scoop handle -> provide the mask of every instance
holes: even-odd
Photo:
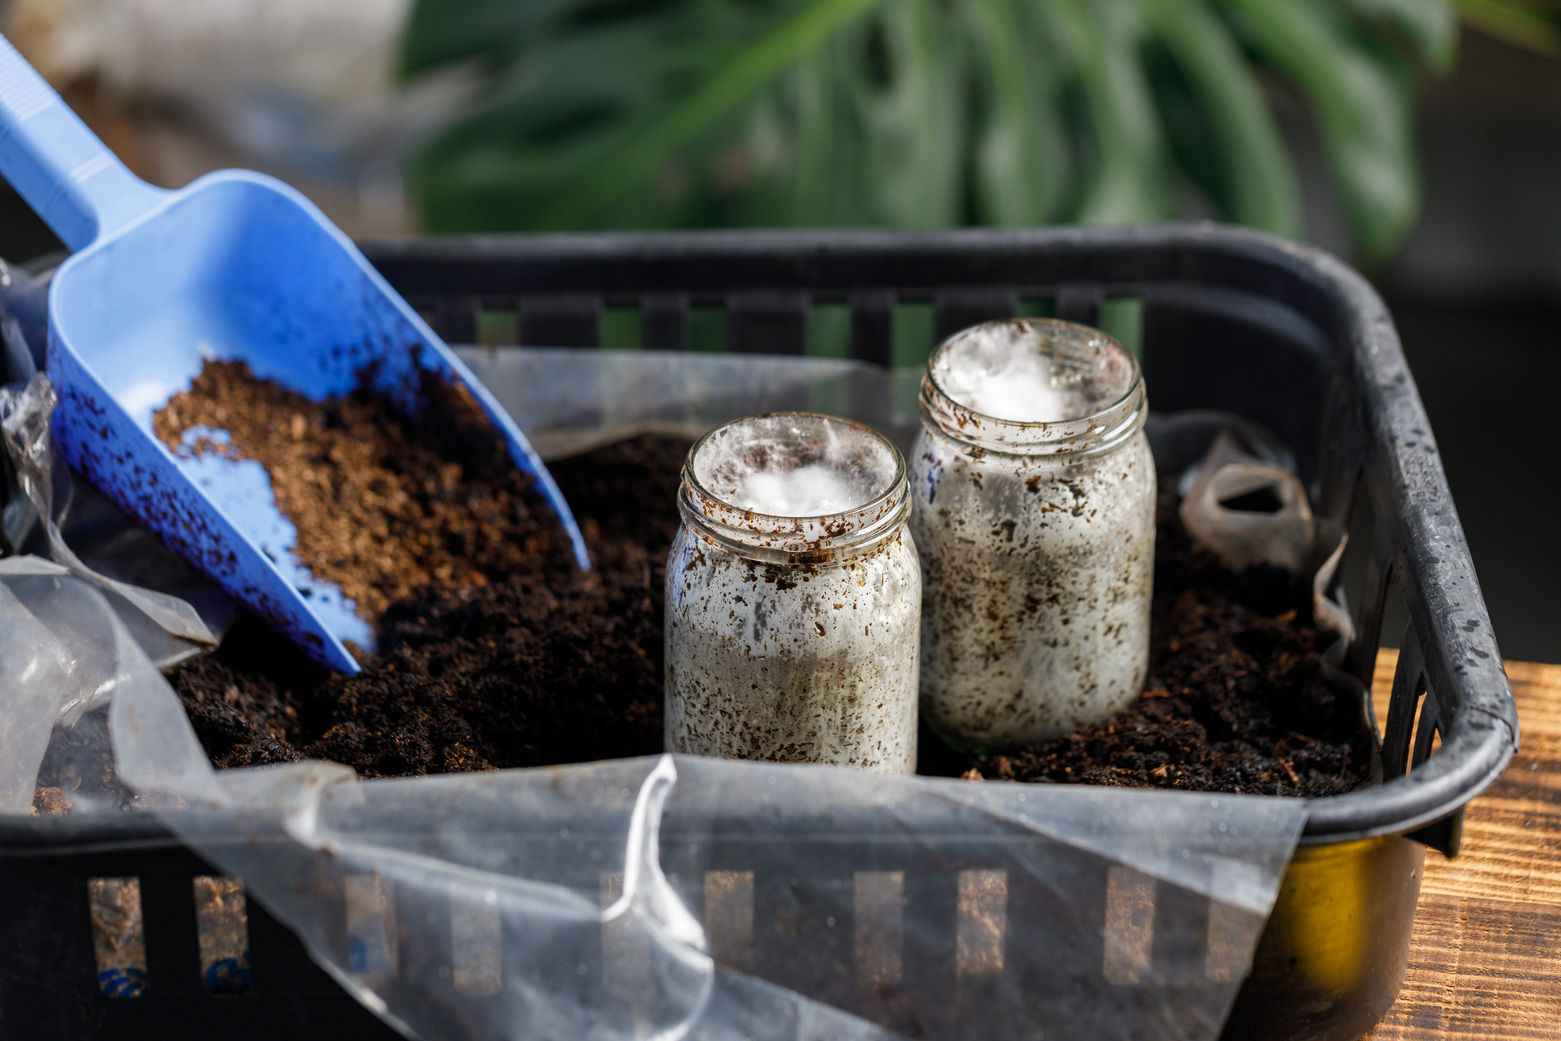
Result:
[[[0,35],[0,173],[72,251],[79,250],[151,209],[168,193],[139,179],[104,145],[4,37]]]

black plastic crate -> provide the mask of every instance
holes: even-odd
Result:
[[[896,305],[930,304],[937,338],[979,321],[1038,311],[1093,324],[1106,300],[1138,301],[1145,376],[1155,410],[1224,409],[1264,423],[1292,446],[1318,515],[1355,527],[1345,569],[1364,577],[1353,608],[1358,637],[1344,667],[1369,689],[1390,584],[1408,609],[1390,715],[1381,751],[1385,784],[1310,802],[1305,832],[1226,1035],[1348,1039],[1385,1013],[1402,982],[1424,845],[1455,855],[1464,804],[1496,778],[1515,751],[1518,731],[1515,706],[1425,415],[1385,307],[1364,279],[1325,254],[1256,233],[1202,224],[1126,230],[1066,229],[936,232],[768,232],[477,237],[365,244],[365,253],[449,342],[473,342],[484,312],[512,312],[523,345],[593,347],[600,343],[604,308],[637,309],[644,348],[685,349],[695,309],[720,309],[730,351],[797,354],[805,350],[813,306],[849,307],[851,356],[882,365],[892,358]],[[248,905],[253,982],[242,994],[211,994],[200,981],[191,878],[214,872],[147,817],[110,820],[47,818],[0,821],[0,1024],[6,1037],[179,1037],[394,1036],[309,961],[300,944],[257,905]],[[99,993],[87,903],[89,878],[140,878],[149,982],[142,998],[112,999]],[[1354,966],[1344,979],[1307,977],[1303,954]]]

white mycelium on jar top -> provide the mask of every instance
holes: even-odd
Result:
[[[846,764],[886,773],[913,773],[916,756],[920,575],[916,551],[906,528],[909,506],[904,462],[891,444],[868,428],[840,419],[805,413],[780,413],[740,420],[716,429],[694,444],[684,468],[678,504],[684,522],[672,546],[666,574],[666,743],[669,751],[747,759]]]
[[[934,351],[921,382],[922,428],[911,457],[912,522],[924,572],[920,699],[926,720],[944,737],[963,748],[1000,749],[1058,737],[1108,717],[1137,697],[1147,670],[1154,540],[1155,472],[1143,426],[1148,407],[1138,364],[1118,342],[1092,328],[1053,320],[1016,320],[979,325],[947,340]]]

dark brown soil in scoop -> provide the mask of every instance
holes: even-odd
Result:
[[[687,443],[647,436],[550,465],[582,525],[596,568],[581,576],[568,564],[545,509],[525,484],[503,486],[515,510],[504,515],[505,539],[527,547],[523,553],[478,566],[479,579],[461,583],[466,562],[451,562],[448,577],[426,568],[410,593],[384,592],[380,656],[357,678],[327,675],[253,619],[240,623],[216,654],[186,663],[171,676],[206,750],[221,768],[321,756],[351,765],[363,776],[393,776],[562,763],[658,753],[662,746],[662,589],[665,558],[678,525],[674,494]],[[1282,575],[1257,571],[1235,576],[1189,545],[1168,496],[1161,501],[1149,694],[1111,721],[1057,742],[985,759],[959,755],[923,733],[920,772],[1008,779],[1313,796],[1349,790],[1368,774],[1370,739],[1358,705],[1325,677],[1319,653],[1327,641],[1311,626],[1305,597]],[[418,473],[435,475],[456,451],[408,428],[372,399],[359,396],[340,409],[354,431],[388,430],[392,469],[400,453],[433,460]],[[411,497],[471,498],[465,469],[449,485],[421,477]],[[282,407],[266,398],[265,414],[290,435],[297,403]],[[335,429],[328,411],[317,429]]]

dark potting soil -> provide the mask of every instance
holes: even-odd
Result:
[[[204,746],[220,768],[321,757],[349,764],[363,776],[393,776],[564,763],[658,753],[662,747],[662,589],[665,558],[679,522],[674,499],[687,442],[645,436],[549,465],[585,533],[596,568],[584,576],[573,571],[557,547],[548,546],[541,567],[488,574],[486,584],[464,588],[435,580],[391,604],[380,619],[381,655],[358,677],[329,676],[252,618],[241,622],[215,654],[183,664],[171,677]],[[1173,493],[1160,500],[1150,672],[1146,696],[1110,721],[1056,742],[984,759],[954,752],[923,731],[919,772],[949,776],[1315,796],[1350,790],[1369,773],[1370,738],[1357,703],[1325,678],[1320,654],[1328,639],[1312,627],[1307,596],[1280,572],[1255,569],[1236,576],[1191,546],[1176,517]],[[547,516],[528,488],[520,493],[533,518]],[[557,538],[534,519],[530,531]]]
[[[673,503],[688,442],[643,437],[549,466],[574,509],[592,556],[593,571],[579,574],[560,549],[507,574],[495,568],[482,586],[462,588],[433,581],[392,604],[379,619],[380,655],[355,677],[328,674],[253,617],[238,622],[216,653],[182,664],[170,677],[213,764],[224,768],[322,757],[352,766],[362,776],[399,776],[588,761],[661,752],[662,608],[664,564],[679,521]],[[527,536],[562,541],[551,524],[535,521]],[[525,488],[531,518],[547,517],[545,507]]]
[[[1103,785],[1311,797],[1342,793],[1359,786],[1370,774],[1371,740],[1359,698],[1325,674],[1321,653],[1333,638],[1312,626],[1308,593],[1279,568],[1257,567],[1236,575],[1190,541],[1180,523],[1174,490],[1159,497],[1149,673],[1143,697],[1111,719],[1055,741],[1035,744],[1004,755],[977,757],[955,753],[923,729],[920,772],[986,779]]]

